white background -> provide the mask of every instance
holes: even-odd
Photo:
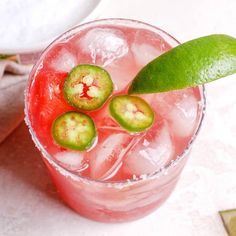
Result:
[[[62,203],[58,197],[46,171],[43,166],[38,153],[31,141],[26,127],[23,123],[0,147],[0,236],[70,236],[74,235],[83,236],[111,236],[151,235],[170,236],[174,235],[195,236],[226,236],[225,232],[217,212],[224,209],[236,208],[236,101],[236,75],[207,85],[207,110],[204,124],[192,151],[192,154],[179,183],[174,193],[162,207],[152,214],[145,218],[135,222],[120,224],[106,224],[94,222],[80,217]],[[236,37],[236,0],[230,0],[134,0],[105,0],[106,5],[99,14],[99,18],[116,17],[132,18],[150,23],[163,29],[182,42],[201,36],[213,33],[225,33]]]

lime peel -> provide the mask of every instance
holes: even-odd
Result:
[[[230,36],[221,34],[216,34],[194,39],[178,46],[163,54],[149,63],[136,75],[129,88],[128,93],[133,94],[154,93],[182,89],[188,87],[192,87],[210,82],[232,74],[236,73],[236,39]]]

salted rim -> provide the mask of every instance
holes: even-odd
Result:
[[[25,91],[25,122],[29,129],[29,131],[36,146],[39,150],[45,159],[58,171],[63,175],[67,177],[71,177],[74,181],[81,181],[93,183],[104,184],[110,187],[115,187],[122,188],[122,187],[149,179],[154,179],[169,174],[167,172],[179,164],[186,156],[189,152],[201,128],[205,113],[206,107],[205,85],[198,86],[201,97],[201,106],[199,106],[201,109],[197,127],[188,144],[180,155],[178,155],[176,159],[172,161],[164,167],[160,169],[155,172],[138,177],[134,179],[130,179],[119,181],[113,181],[99,180],[93,179],[89,177],[80,176],[62,166],[54,160],[54,159],[46,150],[37,138],[35,133],[31,125],[28,112],[28,96],[29,90],[33,81],[34,74],[37,69],[40,65],[42,59],[47,52],[55,43],[60,42],[67,39],[72,37],[78,32],[85,28],[93,26],[106,25],[116,25],[129,27],[136,28],[143,28],[148,29],[153,32],[157,33],[172,46],[176,46],[180,44],[180,42],[163,30],[159,28],[143,22],[135,20],[122,18],[110,18],[106,19],[102,19],[91,21],[78,26],[74,27],[55,39],[42,53],[39,59],[32,69],[27,84]]]

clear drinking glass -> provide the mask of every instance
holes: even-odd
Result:
[[[37,71],[38,67],[42,66],[43,59],[47,54],[51,47],[76,35],[87,28],[91,27],[98,28],[105,25],[110,26],[128,27],[132,29],[144,29],[153,32],[161,37],[172,47],[178,46],[179,42],[171,36],[162,30],[148,24],[132,20],[120,19],[107,19],[105,20],[99,20],[84,24],[72,29],[61,36],[52,43],[42,54],[32,70],[26,90],[25,103],[25,109],[26,121],[33,140],[40,151],[42,155],[43,160],[46,165],[62,199],[73,209],[81,215],[94,220],[106,222],[123,222],[138,219],[147,215],[158,207],[166,200],[173,190],[188,159],[190,150],[197,135],[203,119],[205,108],[205,98],[203,86],[198,87],[199,93],[201,98],[199,102],[202,104],[199,109],[196,123],[196,127],[189,141],[181,155],[176,156],[169,164],[153,173],[139,178],[121,181],[107,181],[97,180],[77,175],[56,162],[39,140],[37,134],[32,126],[31,115],[29,109],[29,100],[34,82],[34,76]]]

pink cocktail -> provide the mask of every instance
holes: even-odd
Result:
[[[205,107],[203,86],[176,91],[156,94],[140,95],[152,108],[155,114],[153,125],[144,132],[136,133],[131,133],[122,128],[111,116],[108,108],[110,100],[114,95],[126,94],[129,84],[140,69],[150,61],[178,44],[174,38],[157,28],[137,21],[117,19],[109,19],[96,21],[82,25],[71,30],[57,39],[45,50],[32,70],[26,92],[26,120],[34,141],[41,152],[45,163],[58,189],[61,196],[67,204],[81,215],[99,221],[114,222],[133,220],[144,216],[151,212],[163,203],[174,189],[186,161],[191,147],[201,124]],[[92,147],[84,151],[77,151],[62,147],[55,142],[52,135],[52,124],[57,117],[66,112],[78,110],[67,102],[63,93],[64,82],[72,68],[79,64],[95,64],[107,70],[111,76],[114,86],[114,91],[102,107],[94,111],[82,111],[93,119],[97,130],[97,138]]]

